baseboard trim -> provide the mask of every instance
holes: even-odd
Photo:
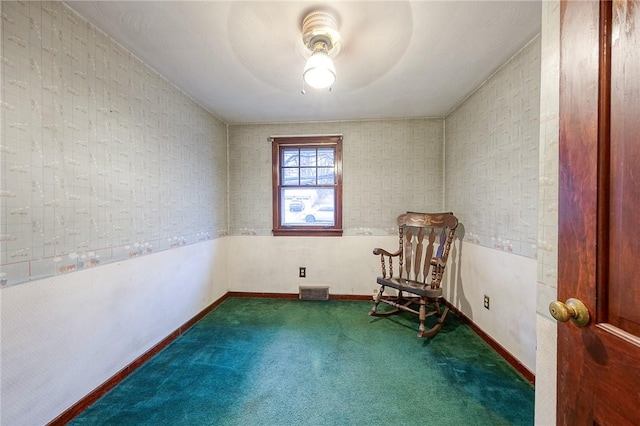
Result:
[[[529,382],[535,386],[535,374],[532,372],[515,357],[501,345],[486,333],[476,324],[461,311],[447,301],[446,304],[456,315],[488,344],[519,373]]]
[[[367,301],[372,302],[372,299],[373,300],[371,295],[351,295],[347,294],[345,295],[331,295],[330,294],[329,299],[338,300],[343,300],[362,301]]]
[[[298,299],[300,294],[296,293],[281,293],[259,292],[237,292],[233,291],[227,293],[227,297],[248,298],[263,298],[286,299]],[[368,301],[372,300],[372,296],[360,295],[353,295],[347,294],[343,295],[329,294],[329,300],[345,300],[364,301]]]
[[[286,299],[298,299],[299,295],[296,293],[282,293],[260,292],[241,292],[231,291],[227,293],[228,297],[233,298],[263,298]]]
[[[66,424],[117,385],[134,371],[167,346],[228,298],[264,298],[287,299],[298,299],[299,295],[295,293],[238,292],[233,291],[226,293],[171,333],[158,343],[115,374],[84,397],[47,424],[47,426],[62,426]],[[447,306],[466,324],[487,343],[504,359],[529,382],[535,385],[535,375],[530,371],[503,347],[482,330],[469,318],[447,301]],[[329,299],[337,300],[371,301],[371,295],[330,295]]]
[[[176,339],[219,305],[231,296],[227,293],[222,296],[175,330],[162,340],[132,362],[119,371],[80,400],[47,424],[49,426],[62,426],[66,424],[117,385],[133,372]]]

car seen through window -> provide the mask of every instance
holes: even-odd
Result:
[[[310,223],[325,224],[333,225],[334,221],[334,207],[331,205],[327,205],[325,206],[320,206],[313,208],[308,211],[305,211],[304,219],[306,223]]]

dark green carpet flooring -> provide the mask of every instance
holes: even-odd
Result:
[[[227,300],[180,337],[72,421],[73,425],[454,425],[533,425],[534,389],[469,328],[450,313],[442,331],[432,339],[416,338],[417,316],[404,313],[387,319],[367,316],[371,303],[344,301],[317,302],[290,300],[232,298]]]

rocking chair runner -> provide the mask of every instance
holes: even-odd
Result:
[[[381,286],[374,298],[374,304],[369,314],[373,316],[387,316],[406,311],[419,315],[419,328],[418,337],[431,337],[439,332],[449,311],[447,306],[441,311],[442,288],[441,283],[451,245],[459,220],[451,213],[424,213],[408,212],[397,217],[399,232],[399,249],[392,253],[381,248],[375,248],[372,254],[381,256],[382,276],[377,278],[377,283]],[[427,331],[425,328],[425,318],[434,315],[439,315],[435,325]],[[386,286],[397,290],[397,296],[382,297]],[[390,305],[395,309],[384,311],[377,311],[380,302]],[[394,278],[394,259],[397,259],[398,273]],[[426,250],[423,240],[427,237]],[[433,246],[438,238],[438,247]],[[403,293],[408,293],[412,296],[405,297]],[[418,305],[418,310],[413,308]]]

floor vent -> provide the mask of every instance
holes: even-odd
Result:
[[[317,286],[299,286],[299,300],[328,300],[329,296],[329,287]]]

